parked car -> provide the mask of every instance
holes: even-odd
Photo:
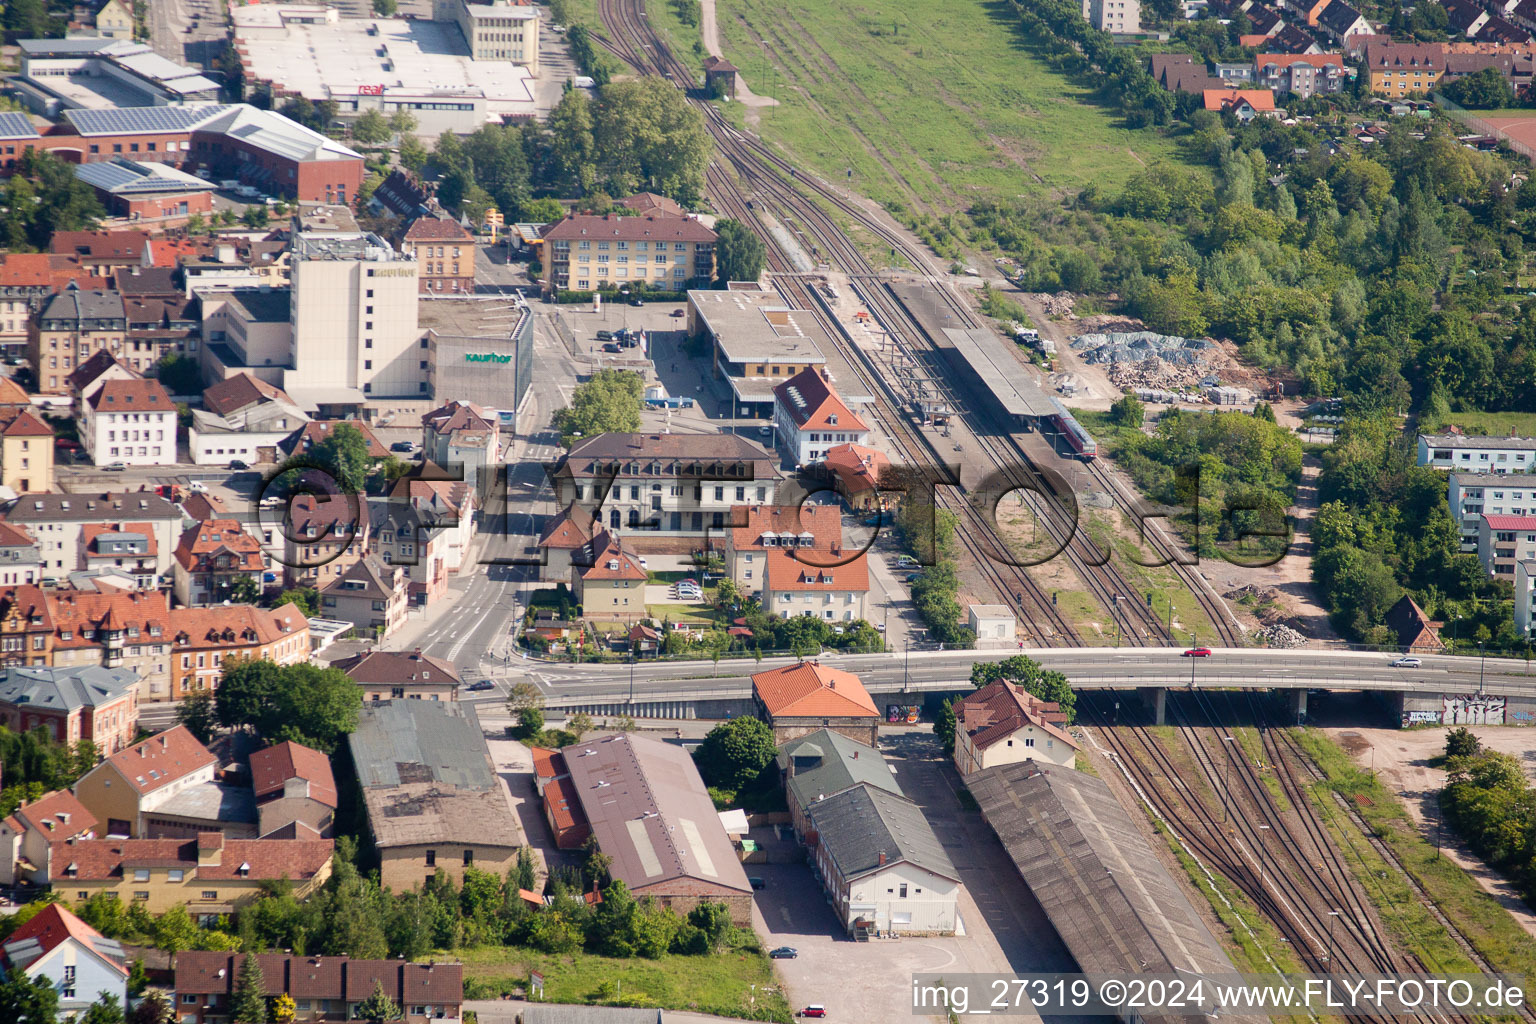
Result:
[[[896,557],[895,564],[900,568],[917,568],[920,564],[914,557],[904,554]]]
[[[245,461],[238,459],[230,460],[229,467],[232,470],[242,471],[249,470],[250,466]]]
[[[607,342],[602,345],[602,349],[604,352],[615,353],[620,353],[622,350],[621,345],[615,342]]]
[[[605,330],[601,330],[596,333],[596,340],[601,341],[609,341],[613,339],[613,333]]]
[[[637,298],[633,298],[629,300],[629,305],[633,307],[641,307],[644,305],[643,300]]]
[[[1210,657],[1213,653],[1210,648],[1201,646],[1189,649],[1183,652],[1181,657]]]
[[[884,633],[886,630],[886,626],[883,621],[875,624],[875,629],[880,633]]]
[[[193,481],[188,484],[187,489],[189,493],[196,494],[206,494],[208,491],[207,485],[199,481]]]
[[[795,1012],[795,1017],[816,1018],[825,1018],[827,1014],[825,1007],[820,1004],[812,1004],[801,1010]]]
[[[912,584],[922,579],[922,572],[915,572],[907,575],[904,579],[907,584]]]
[[[771,427],[765,425],[759,427],[757,432],[760,437],[766,438],[770,438],[773,432]]]
[[[669,315],[674,318],[680,318],[686,316],[686,310],[682,308],[674,309]]]
[[[126,463],[119,461],[110,463],[100,467],[103,471],[114,472],[123,472],[128,468]]]
[[[415,450],[415,446],[413,442],[406,440],[402,440],[391,444],[391,452],[409,453]]]
[[[494,683],[488,679],[483,679],[471,684],[466,688],[470,691],[482,691],[494,689]]]
[[[276,583],[278,578],[277,572],[267,571],[263,573],[263,583]]]
[[[782,946],[771,950],[769,954],[770,958],[775,959],[792,959],[796,958],[798,954],[796,949],[792,947]]]
[[[766,887],[766,882],[761,877],[753,876],[749,878],[749,882],[753,890],[764,890]]]
[[[1410,656],[1404,656],[1396,659],[1391,662],[1391,667],[1400,668],[1420,668],[1422,664],[1421,658]]]

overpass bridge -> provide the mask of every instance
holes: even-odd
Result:
[[[1292,712],[1305,712],[1308,691],[1322,689],[1380,692],[1405,725],[1420,722],[1479,722],[1536,725],[1536,668],[1525,661],[1475,656],[1424,656],[1419,668],[1393,668],[1394,653],[1310,648],[1284,650],[1218,647],[1209,658],[1184,658],[1181,648],[1120,648],[1030,649],[1025,650],[902,652],[868,655],[828,655],[823,661],[858,675],[878,703],[920,703],[924,695],[969,689],[972,664],[1022,654],[1066,675],[1076,689],[1138,692],[1161,718],[1163,695],[1170,688],[1250,688],[1290,692]],[[723,717],[750,709],[751,674],[794,662],[792,658],[771,659],[596,665],[522,662],[515,666],[540,684],[549,710],[657,717]]]

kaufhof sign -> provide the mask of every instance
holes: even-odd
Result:
[[[465,353],[465,361],[472,363],[486,363],[505,364],[510,362],[512,358],[511,354],[483,353]]]

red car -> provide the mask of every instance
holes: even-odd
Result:
[[[1207,647],[1196,647],[1184,651],[1182,657],[1208,657],[1212,655],[1212,650]]]
[[[796,1012],[795,1016],[799,1017],[814,1018],[824,1018],[828,1015],[825,1007],[819,1004],[814,1004]]]

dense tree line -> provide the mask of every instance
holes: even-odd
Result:
[[[901,542],[923,566],[909,585],[914,605],[927,626],[930,639],[954,649],[968,649],[975,644],[975,633],[965,624],[958,598],[958,577],[955,561],[957,518],[953,512],[938,507],[933,503],[934,491],[915,481],[905,489],[896,517],[897,535]]]
[[[0,791],[0,817],[7,816],[22,804],[39,798],[47,792],[71,787],[79,777],[92,769],[100,757],[94,742],[83,740],[70,747],[56,741],[49,727],[39,726],[25,732],[17,732],[0,724],[0,778],[5,786]]]
[[[75,176],[73,167],[51,152],[29,149],[18,159],[17,167],[5,184],[3,209],[0,209],[0,246],[11,251],[45,250],[54,232],[94,228],[105,213],[93,190]]]
[[[1314,548],[1313,579],[1337,629],[1349,639],[1381,645],[1396,643],[1383,624],[1385,614],[1406,590],[1432,619],[1448,622],[1445,639],[1463,642],[1483,641],[1497,648],[1513,648],[1520,643],[1506,605],[1508,585],[1490,577],[1474,554],[1460,552],[1460,530],[1449,513],[1444,472],[1416,465],[1413,440],[1402,435],[1395,417],[1381,415],[1349,419],[1323,457],[1324,468],[1319,481],[1320,506],[1310,530]]]
[[[1536,902],[1536,789],[1528,782],[1518,757],[1486,750],[1451,756],[1447,764],[1448,777],[1441,796],[1441,807],[1448,823],[1484,860],[1510,877],[1527,903]]]
[[[402,160],[440,178],[438,198],[449,210],[477,222],[492,205],[511,219],[552,220],[548,197],[626,196],[644,188],[670,197],[687,207],[699,204],[711,143],[701,115],[671,83],[657,77],[605,84],[593,100],[581,89],[568,89],[544,124],[486,125],[466,137],[446,131],[427,155],[412,138],[410,155],[402,143]]]

